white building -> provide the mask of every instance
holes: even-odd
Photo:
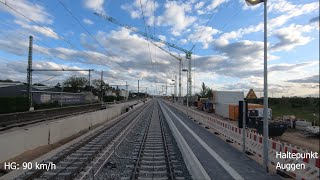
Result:
[[[111,90],[106,90],[105,93],[106,96],[112,96],[116,97],[116,93]]]
[[[129,93],[127,92],[129,91],[121,90],[119,92],[119,96],[124,96],[122,97],[128,98]]]

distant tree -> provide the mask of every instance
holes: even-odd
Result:
[[[0,82],[9,82],[20,83],[20,81],[14,81],[9,79],[3,80],[0,79]]]
[[[84,88],[88,81],[87,78],[83,77],[79,77],[73,76],[69,78],[63,82],[64,87],[70,87],[72,92],[79,92]]]
[[[202,82],[201,89],[199,96],[203,98],[206,98],[211,97],[213,92],[211,88],[207,87],[204,82]]]
[[[110,89],[109,84],[105,83],[107,82],[102,81],[99,79],[96,79],[92,80],[92,85],[95,89],[99,89],[102,87],[100,87],[102,83],[102,85],[104,90]]]
[[[60,83],[58,83],[53,87],[60,89],[62,87]]]
[[[213,90],[210,88],[208,88],[207,92],[206,97],[212,97],[213,95]]]
[[[99,96],[100,98],[101,94],[101,86],[102,84],[102,88],[103,92],[109,89],[110,89],[109,85],[103,81],[100,80],[102,79],[95,79],[93,80],[92,81],[92,85],[94,94]]]
[[[12,80],[8,79],[4,80],[0,80],[0,82],[14,82]]]

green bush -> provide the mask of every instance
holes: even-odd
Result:
[[[114,102],[112,101],[117,100],[117,97],[113,96],[104,96],[104,101],[107,102]]]
[[[125,97],[123,96],[118,96],[117,99],[117,101],[120,101],[125,99]]]

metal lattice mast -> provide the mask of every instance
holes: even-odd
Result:
[[[188,61],[188,73],[189,71],[188,76],[188,87],[187,91],[188,97],[191,97],[192,91],[192,80],[191,76],[192,78],[191,73],[192,75],[191,70],[191,54],[186,54],[186,58]]]
[[[181,97],[182,90],[181,87],[181,76],[182,66],[182,62],[180,59],[179,64],[179,97]]]
[[[27,89],[29,105],[29,110],[33,110],[32,93],[32,57],[33,41],[33,37],[31,36],[29,36],[29,47],[28,60],[27,77],[28,84],[27,85]]]
[[[174,81],[175,79],[174,88],[174,97],[178,96],[177,95],[177,76],[175,74],[175,78]]]

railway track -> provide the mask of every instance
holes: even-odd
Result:
[[[80,180],[85,179],[124,179],[143,179],[147,180],[156,179],[162,180],[169,179],[192,179],[188,171],[176,142],[172,135],[156,100],[155,99],[152,103],[153,108],[149,109],[147,113],[130,127],[118,138],[114,140],[113,147],[97,158],[96,163],[90,164],[80,175],[75,178]]]
[[[56,167],[49,170],[45,169],[35,169],[28,171],[15,179],[25,179],[29,180],[34,179],[72,179],[80,172],[102,151],[107,147],[110,146],[111,142],[131,123],[142,117],[142,113],[143,114],[148,111],[152,107],[149,102],[138,108],[134,111],[130,113],[130,112],[118,120],[109,125],[107,125],[99,130],[83,139],[79,142],[58,153],[51,158],[41,163],[47,165],[54,164]]]
[[[143,134],[140,142],[135,143],[135,147],[132,154],[136,157],[132,163],[127,166],[128,170],[125,176],[121,178],[122,180],[143,179],[155,179],[162,180],[185,179],[185,175],[183,171],[179,170],[184,163],[179,160],[174,156],[179,152],[173,146],[172,138],[169,133],[162,114],[159,109],[158,104],[156,104],[156,108],[153,109],[152,117],[149,121],[145,130]]]
[[[0,131],[2,131],[15,127],[19,127],[43,121],[47,121],[49,120],[61,118],[74,115],[86,113],[95,111],[100,110],[101,106],[101,103],[97,103],[95,104],[84,105],[58,108],[49,109],[43,110],[39,110],[28,112],[22,112],[6,114],[1,114],[0,117]]]

